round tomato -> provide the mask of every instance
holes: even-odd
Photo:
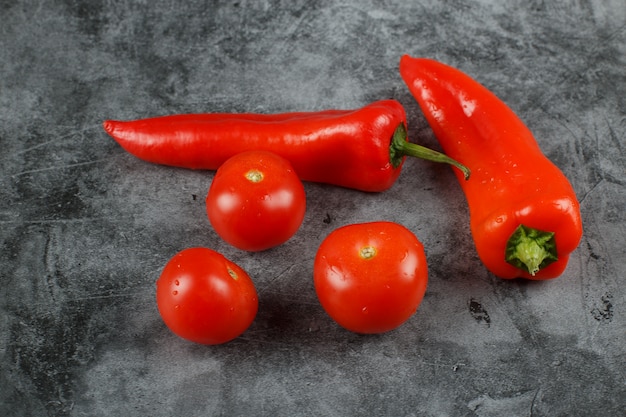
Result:
[[[314,263],[314,282],[317,295],[322,306],[331,318],[343,327],[353,332],[366,334],[381,333],[397,328],[415,313],[424,295],[427,285],[427,264],[423,246],[413,233],[403,226],[393,222],[372,222],[345,226],[332,231],[319,247]]]
[[[241,335],[252,324],[258,309],[258,298],[254,284],[245,271],[219,253],[207,248],[189,248],[178,253],[167,263],[156,284],[156,294],[157,304],[161,317],[172,332],[183,338],[197,343],[213,345],[227,342]]]
[[[260,251],[280,245],[292,237],[300,227],[304,218],[306,207],[306,197],[303,184],[287,160],[273,153],[262,151],[249,151],[234,156],[221,165],[213,179],[206,200],[207,213],[211,224],[220,237],[235,247],[249,251]]]

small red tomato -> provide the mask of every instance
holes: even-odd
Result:
[[[264,151],[249,151],[231,157],[217,170],[210,187],[206,200],[207,213],[211,224],[219,236],[234,247],[249,251],[260,251],[280,245],[292,237],[300,227],[304,218],[306,207],[306,197],[303,184],[287,160],[275,154]]]
[[[225,343],[241,335],[252,324],[258,309],[258,298],[254,284],[245,271],[219,253],[207,248],[189,248],[178,253],[167,263],[156,284],[157,288],[156,293],[157,304],[161,317],[172,332],[185,339],[198,343],[211,345]]]
[[[317,295],[322,306],[331,318],[343,327],[353,332],[366,334],[381,333],[395,329],[411,317],[416,311],[425,293],[427,285],[427,264],[423,246],[411,231],[399,224],[390,222],[373,222],[345,226],[332,231],[319,247],[314,263],[314,282]]]

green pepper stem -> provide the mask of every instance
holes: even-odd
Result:
[[[557,260],[557,255],[555,237],[555,233],[543,231],[520,225],[511,236],[507,242],[505,257],[506,262],[529,273],[534,276],[538,271]]]
[[[407,141],[407,131],[404,123],[401,123],[394,132],[390,146],[390,157],[393,167],[399,166],[404,156],[410,156],[440,163],[446,163],[456,167],[463,172],[464,179],[468,180],[470,176],[470,170],[464,165],[444,154],[417,144],[412,143]]]

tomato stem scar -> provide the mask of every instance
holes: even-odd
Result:
[[[235,280],[237,280],[239,278],[236,272],[230,268],[227,268],[227,271],[230,276]]]
[[[255,169],[252,169],[245,174],[245,176],[250,182],[255,183],[261,182],[264,178],[263,173]]]
[[[377,252],[376,248],[371,246],[365,246],[360,249],[359,254],[361,258],[366,260],[371,259],[376,256]]]

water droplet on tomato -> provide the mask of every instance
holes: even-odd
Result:
[[[368,309],[367,307],[363,307],[362,309],[362,313],[364,314],[368,314]]]
[[[180,283],[179,280],[175,280],[174,284],[177,286],[181,284]]]
[[[180,305],[175,305],[174,309],[175,308],[177,311],[180,307]]]
[[[178,294],[178,291],[175,290],[171,293],[175,296]]]

